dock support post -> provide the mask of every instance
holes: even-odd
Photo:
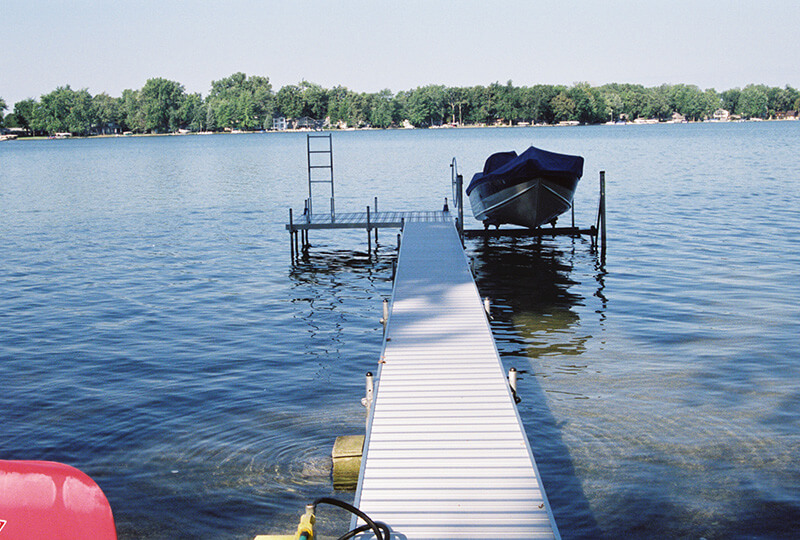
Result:
[[[575,228],[575,216],[574,199],[573,202],[571,205],[571,225],[574,230]]]
[[[521,398],[518,397],[517,390],[517,380],[518,372],[513,366],[509,371],[508,376],[508,380],[510,389],[511,389],[514,400],[517,404],[521,402]]]
[[[366,208],[366,225],[368,244],[368,254],[371,254],[371,236],[370,213],[370,208],[368,205]]]
[[[374,197],[374,211],[377,218],[378,210],[378,196]],[[378,227],[376,227],[375,230],[375,240],[376,248],[377,250],[378,242]]]
[[[385,334],[388,322],[389,314],[388,304],[388,300],[384,298],[383,303],[383,315],[380,321],[383,326],[384,335]]]
[[[293,211],[290,207],[289,212],[289,223],[290,245],[291,260],[293,264],[295,260],[294,237],[293,214]]]
[[[367,410],[367,425],[369,422],[369,418],[371,406],[373,401],[374,387],[374,380],[372,372],[367,372],[365,378],[365,397],[361,399],[362,404]]]

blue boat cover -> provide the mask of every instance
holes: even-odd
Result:
[[[583,171],[583,157],[555,153],[531,147],[518,156],[515,151],[495,153],[486,160],[483,171],[475,174],[466,190],[467,195],[480,183],[496,180],[505,180],[512,185],[532,178],[546,176],[566,176],[574,178],[581,178]]]

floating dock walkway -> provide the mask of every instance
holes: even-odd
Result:
[[[390,524],[395,539],[435,539],[560,538],[516,405],[499,357],[486,314],[453,220],[422,222],[405,219],[391,305],[375,390],[371,403],[355,505],[372,518]]]

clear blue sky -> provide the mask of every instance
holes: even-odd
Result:
[[[452,1],[382,0],[207,0],[185,1],[161,0],[0,0],[0,95],[11,106],[19,100],[47,93],[64,84],[117,96],[126,88],[140,89],[149,77],[164,77],[182,83],[188,92],[208,93],[211,82],[238,71],[269,77],[275,89],[306,79],[328,88],[340,84],[353,90],[371,92],[386,88],[395,92],[428,84],[464,86],[512,80],[515,85],[629,82],[653,86],[665,83],[684,83],[722,90],[754,83],[800,86],[800,0],[733,1],[729,0],[553,0]]]

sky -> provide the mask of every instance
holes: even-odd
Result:
[[[735,1],[731,0],[504,0],[500,1],[372,0],[102,0],[0,0],[0,95],[12,109],[15,101],[38,97],[64,85],[119,97],[125,88],[140,89],[149,78],[162,77],[182,83],[187,91],[207,95],[212,82],[238,72],[269,77],[274,89],[305,80],[330,88],[341,85],[358,92],[375,92],[387,88],[396,92],[430,84],[469,86],[511,81],[516,85],[589,83],[594,86],[614,82],[650,85],[686,83],[720,91],[753,83],[800,88],[800,3],[796,0]]]

